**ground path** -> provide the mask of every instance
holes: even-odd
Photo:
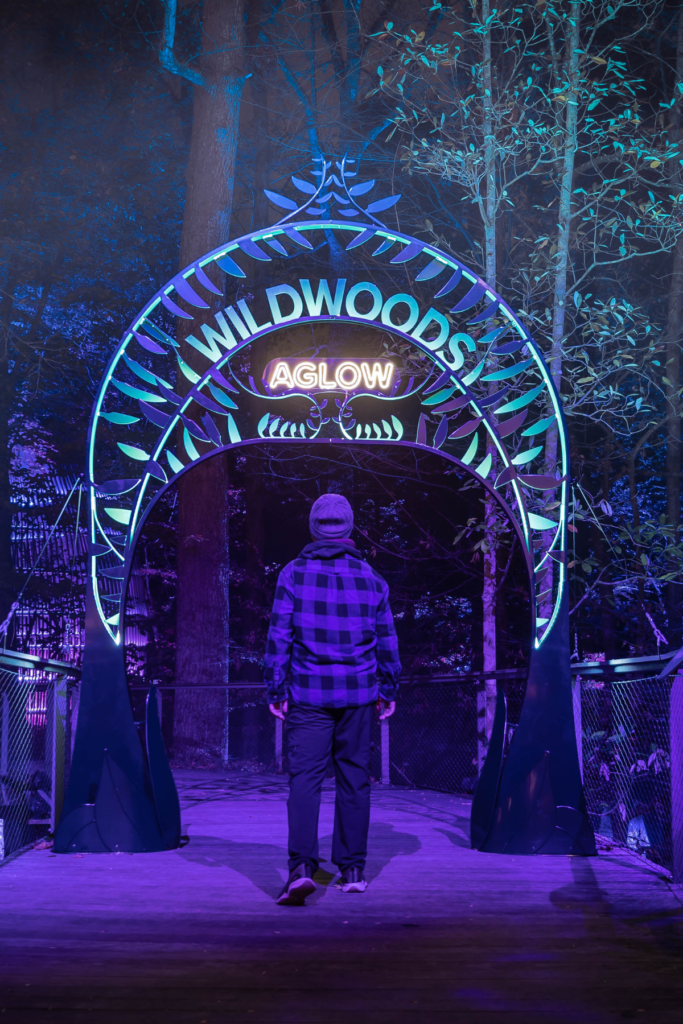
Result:
[[[62,856],[35,850],[11,860],[0,868],[0,1024],[337,1024],[488,1024],[499,1021],[514,1024],[607,1024],[616,1020],[683,1023],[683,892],[634,856],[611,852],[592,859],[484,855],[468,849],[468,800],[456,796],[374,786],[368,890],[364,895],[347,895],[324,883],[304,908],[278,908],[273,901],[285,876],[285,784],[281,778],[251,773],[178,772],[189,845],[167,854]],[[326,785],[321,816],[322,856],[329,858],[334,793]]]

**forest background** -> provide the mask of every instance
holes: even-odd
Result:
[[[682,607],[680,340],[683,311],[683,198],[680,148],[683,93],[683,24],[678,3],[628,0],[504,4],[407,0],[105,0],[5,5],[0,54],[0,612],[7,645],[31,648],[41,630],[54,656],[78,657],[64,647],[63,608],[79,615],[83,597],[73,551],[63,574],[28,577],[13,551],[12,518],[51,526],[63,503],[48,497],[55,479],[81,473],[91,403],[111,352],[134,312],[176,270],[228,238],[279,218],[264,189],[297,199],[291,176],[310,181],[315,156],[353,156],[362,177],[375,179],[403,197],[385,216],[389,224],[452,252],[478,270],[526,318],[556,377],[572,441],[571,626],[576,655],[637,656],[680,646]],[[275,568],[292,555],[289,542],[266,552],[267,518],[262,510],[274,496],[301,528],[307,501],[339,481],[340,466],[283,465],[267,453],[254,473],[216,457],[178,486],[173,563],[149,555],[146,580],[168,620],[166,640],[157,632],[157,664],[187,680],[218,676],[261,651]],[[440,653],[463,642],[463,603],[445,601],[454,575],[480,576],[483,621],[496,615],[511,561],[500,526],[488,506],[478,515],[462,502],[439,520],[410,507],[408,476],[395,466],[392,481],[374,464],[359,492],[363,536],[371,551],[402,558],[396,605],[412,621],[409,666],[439,666]],[[511,640],[520,625],[504,616],[482,656],[484,670],[524,654]],[[27,632],[6,619],[19,594],[38,609]],[[241,597],[231,614],[206,596],[230,587]],[[231,520],[241,516],[239,565],[229,562]],[[149,543],[168,547],[170,514]]]

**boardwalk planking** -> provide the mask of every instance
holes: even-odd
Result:
[[[456,796],[376,786],[374,791],[367,893],[347,896],[325,883],[303,908],[277,908],[273,902],[285,874],[285,787],[282,779],[249,773],[178,772],[189,845],[166,854],[61,856],[35,850],[4,865],[0,871],[0,1024],[163,1024],[371,1024],[445,1024],[505,1022],[512,1024],[606,1024],[627,1019],[675,1024],[683,1022],[683,908],[680,889],[635,857],[612,852],[593,859],[483,855],[467,848],[468,800]],[[322,854],[329,859],[333,792],[326,787],[321,814]],[[330,882],[332,867],[327,860],[322,882]]]

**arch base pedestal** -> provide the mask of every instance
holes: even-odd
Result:
[[[500,692],[489,748],[472,805],[471,846],[484,852],[515,854],[545,854],[591,856],[596,854],[595,836],[587,811],[577,752],[571,684],[568,599],[566,588],[555,624],[540,649],[532,649],[526,693],[519,724],[513,736],[507,756],[503,758],[505,738],[505,701]]]

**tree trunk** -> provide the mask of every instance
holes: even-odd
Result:
[[[217,456],[186,474],[178,484],[179,512],[176,665],[177,685],[194,687],[176,692],[174,734],[175,756],[180,763],[217,763],[224,747],[226,693],[221,687],[228,682],[229,652],[229,630],[228,473],[226,456]],[[187,175],[187,192],[181,241],[180,268],[229,238],[243,76],[244,12],[241,0],[205,0],[203,7],[201,72],[206,86],[195,85],[192,133]],[[177,325],[182,357],[192,366],[197,353],[184,342],[188,330],[183,320]],[[200,691],[197,686],[218,687]]]
[[[668,306],[666,336],[666,370],[664,379],[666,400],[666,511],[668,523],[677,531],[680,525],[681,449],[680,351],[681,334],[683,323],[683,236],[679,235],[674,252]],[[681,608],[680,585],[671,581],[666,588],[666,597],[668,624],[668,640],[670,645],[680,647],[682,641],[681,630]],[[679,13],[677,42],[676,82],[674,95],[676,99],[672,112],[672,142],[680,144],[683,136],[681,129],[681,100],[677,84],[683,81],[683,16]],[[671,184],[674,192],[680,192],[682,180],[680,165],[677,158],[671,161]]]
[[[555,387],[560,393],[566,326],[566,310],[572,217],[572,197],[577,139],[581,2],[571,2],[568,17],[568,26],[563,59],[563,85],[568,88],[562,129],[564,140],[563,151],[558,160],[560,179],[558,218],[553,274],[553,316],[550,352],[547,361]],[[543,591],[548,592],[537,612],[542,618],[551,618],[553,605],[553,577],[556,567],[550,558],[543,579]],[[548,475],[555,476],[558,466],[558,431],[552,428],[547,435],[545,457],[545,470]],[[550,543],[546,537],[544,543]]]
[[[483,123],[485,174],[484,221],[485,253],[485,277],[490,287],[496,290],[497,266],[496,229],[497,209],[496,155],[493,140],[493,89],[492,44],[490,22],[490,0],[482,0],[483,47],[482,82]],[[483,617],[483,671],[495,671],[497,667],[497,539],[496,535],[497,507],[494,499],[486,492],[484,507],[484,518],[486,546],[483,557],[482,613]],[[496,698],[496,678],[486,679],[478,697],[478,762],[481,771],[492,729]],[[495,478],[497,450],[490,439],[486,450],[493,460],[492,473]]]
[[[17,592],[17,576],[12,559],[11,540],[12,511],[11,502],[10,463],[11,459],[9,422],[14,405],[13,397],[14,385],[12,374],[10,354],[10,325],[14,299],[15,280],[8,280],[5,285],[0,310],[0,623],[4,622]],[[11,624],[4,640],[0,636],[0,643],[4,642],[9,646],[12,629]]]

